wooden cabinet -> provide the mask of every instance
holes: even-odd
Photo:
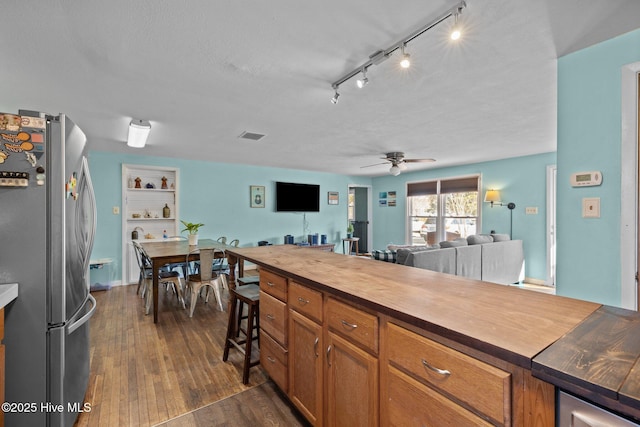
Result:
[[[349,341],[332,332],[328,332],[327,353],[328,361],[326,395],[327,419],[325,425],[330,426],[377,426],[379,418],[378,413],[378,361],[376,357],[363,350]]]
[[[262,367],[280,388],[286,393],[288,389],[288,367],[289,363],[288,350],[288,326],[287,322],[288,312],[286,305],[287,285],[288,279],[263,268],[260,273],[260,308],[259,312],[261,344],[260,355],[260,363]]]
[[[413,397],[424,404],[425,410],[423,423],[427,425],[441,425],[434,421],[431,414],[437,412],[449,420],[458,419],[453,425],[464,425],[463,420],[477,419],[476,425],[486,424],[483,419],[502,426],[511,424],[511,374],[404,328],[393,323],[388,323],[384,349],[389,361],[384,366],[386,371],[384,387],[388,394],[381,404],[386,407],[384,412],[388,418],[386,422],[391,423],[404,404],[406,390],[412,390]]]
[[[132,244],[132,231],[137,230],[139,240],[162,240],[164,233],[168,236],[175,236],[180,233],[179,222],[179,170],[175,168],[122,164],[122,240],[123,244],[122,253],[122,278],[123,284],[134,283],[138,281],[139,271]],[[169,216],[165,217],[165,206],[169,211]],[[140,188],[136,188],[136,179],[139,180]],[[167,188],[162,188],[165,181]]]
[[[294,310],[290,310],[289,339],[289,350],[292,356],[289,366],[289,398],[313,426],[323,426],[323,391],[324,347],[322,326]]]

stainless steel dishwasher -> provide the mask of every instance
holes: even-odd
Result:
[[[558,395],[557,427],[638,427],[640,424],[635,423],[606,410],[579,399],[567,393],[560,391]]]

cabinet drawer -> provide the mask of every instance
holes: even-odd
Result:
[[[260,270],[260,286],[261,290],[269,294],[282,301],[287,302],[287,279],[284,277],[276,274],[264,269]]]
[[[454,399],[480,412],[502,424],[508,424],[511,404],[510,373],[506,372],[396,325],[388,323],[388,351],[390,363],[424,381],[445,392]]]
[[[266,293],[261,291],[260,294],[260,309],[259,307],[260,328],[269,334],[278,342],[283,346],[286,347],[287,343],[287,336],[286,332],[287,320],[287,313],[286,304]]]
[[[261,365],[269,375],[272,380],[286,393],[288,390],[288,356],[287,351],[268,335],[262,331],[260,331],[260,361]]]
[[[354,307],[329,297],[327,304],[327,322],[329,329],[338,334],[369,349],[373,352],[377,354],[378,350],[378,318],[375,316]]]
[[[322,293],[294,282],[289,283],[288,295],[289,307],[294,310],[314,320],[319,323],[322,323]]]
[[[381,420],[381,425],[400,426],[493,426],[489,422],[485,421],[466,409],[456,404],[439,393],[392,367],[389,367],[388,380],[388,401],[381,404],[386,406],[386,420]]]

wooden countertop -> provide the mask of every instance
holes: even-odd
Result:
[[[533,375],[555,385],[620,413],[640,419],[640,313],[610,306],[603,306],[591,316],[535,358],[532,368]]]
[[[321,290],[326,290],[338,296],[381,312],[520,366],[530,369],[532,358],[573,329],[602,305],[593,303],[521,289],[517,287],[494,284],[365,258],[312,250],[289,245],[227,249],[227,255],[236,256]]]

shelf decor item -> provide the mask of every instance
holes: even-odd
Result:
[[[165,204],[165,207],[163,209],[163,218],[170,218],[171,214],[170,209],[168,206],[168,204]]]
[[[188,236],[189,246],[193,246],[197,245],[198,237],[198,231],[200,227],[205,225],[201,223],[196,223],[186,222],[182,220],[181,221],[185,227],[182,232],[186,231],[190,234]]]
[[[250,188],[250,208],[265,208],[265,186],[259,186],[252,185]]]
[[[350,221],[348,221],[347,232],[347,238],[352,238],[354,230],[353,223]]]

